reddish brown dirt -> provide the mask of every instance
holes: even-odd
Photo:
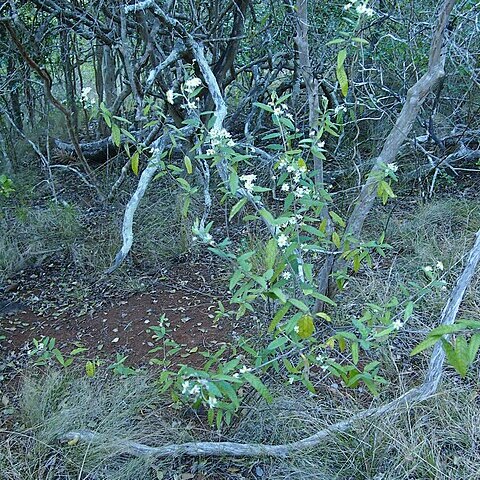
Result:
[[[31,348],[31,342],[34,338],[55,337],[58,348],[66,355],[78,345],[89,349],[82,354],[88,359],[107,358],[113,362],[117,353],[128,356],[125,364],[131,366],[147,365],[152,358],[163,357],[162,353],[148,353],[153,348],[161,344],[151,337],[155,334],[149,327],[160,325],[158,321],[163,313],[167,318],[168,338],[173,340],[182,347],[172,360],[177,363],[186,363],[198,366],[202,360],[199,352],[207,350],[215,352],[222,344],[230,343],[235,336],[247,329],[249,325],[236,323],[233,318],[215,320],[215,313],[223,296],[221,291],[215,292],[212,287],[212,275],[204,265],[191,263],[177,266],[162,280],[150,282],[145,292],[135,294],[125,298],[101,297],[87,314],[79,315],[78,310],[72,308],[72,312],[65,311],[59,316],[54,307],[47,311],[42,302],[32,302],[20,291],[15,294],[15,300],[19,299],[29,308],[0,317],[0,324],[7,338],[1,345],[11,351],[17,352]],[[51,277],[42,275],[31,275],[40,295],[43,283],[51,285]],[[58,299],[58,305],[64,305],[63,299]]]

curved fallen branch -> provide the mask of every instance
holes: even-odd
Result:
[[[440,341],[435,346],[430,359],[429,366],[424,381],[420,386],[413,388],[398,398],[382,406],[362,411],[344,420],[331,425],[308,437],[295,442],[280,445],[258,444],[246,444],[231,442],[192,442],[153,447],[130,441],[120,441],[116,444],[120,452],[139,456],[148,455],[160,457],[165,457],[185,455],[192,456],[214,456],[259,457],[265,456],[282,457],[316,446],[332,434],[347,431],[358,421],[368,417],[377,416],[426,400],[436,392],[443,373],[443,364],[446,356]],[[476,240],[469,254],[463,271],[458,279],[440,316],[440,325],[448,325],[454,322],[466,290],[470,283],[480,260],[480,229],[476,235]],[[103,438],[100,434],[86,430],[70,431],[59,439],[63,442],[102,442]]]

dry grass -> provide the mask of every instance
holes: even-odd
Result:
[[[159,398],[154,384],[150,378],[144,376],[121,379],[117,377],[88,379],[77,372],[50,371],[40,376],[27,376],[19,393],[18,410],[15,415],[15,426],[1,432],[0,469],[4,480],[55,479],[178,479],[182,473],[197,472],[193,478],[226,479],[254,478],[283,479],[375,479],[379,480],[440,479],[478,479],[480,430],[480,403],[475,388],[452,378],[436,396],[423,404],[374,420],[361,422],[349,433],[334,437],[317,448],[283,459],[170,459],[136,458],[122,454],[117,441],[127,439],[155,445],[199,439],[224,439],[193,423],[179,414],[174,418],[163,400]],[[352,413],[354,406],[339,402],[336,409],[331,399],[306,398],[304,393],[292,387],[279,393],[273,405],[253,404],[246,407],[248,413],[228,434],[229,439],[247,442],[285,443],[310,434],[332,422]],[[100,444],[59,445],[58,438],[64,432],[77,428],[89,428],[99,433],[104,441]]]

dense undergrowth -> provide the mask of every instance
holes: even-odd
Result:
[[[365,407],[389,401],[422,381],[425,363],[408,357],[410,349],[435,325],[446,295],[440,290],[423,297],[407,327],[378,348],[372,356],[382,360],[382,375],[389,381],[376,400],[364,391],[345,390],[334,378],[322,375],[312,379],[318,394],[311,395],[301,386],[282,383],[272,374],[266,381],[275,401],[269,405],[255,395],[247,397],[232,424],[219,431],[209,426],[203,412],[172,403],[168,395],[160,394],[156,377],[145,372],[125,378],[99,369],[94,378],[88,378],[82,370],[75,368],[64,370],[31,368],[19,373],[7,390],[1,430],[0,471],[6,480],[46,478],[119,479],[240,478],[301,479],[410,479],[477,478],[480,432],[477,420],[480,410],[476,387],[479,371],[476,363],[465,380],[460,379],[448,368],[441,390],[427,402],[383,417],[359,422],[350,432],[335,436],[319,447],[284,459],[160,459],[152,457],[138,458],[122,453],[121,440],[132,440],[155,446],[197,440],[228,440],[252,443],[286,443],[306,436]],[[386,241],[394,246],[383,260],[380,256],[371,268],[365,266],[341,294],[340,308],[335,312],[333,328],[348,325],[352,316],[359,315],[367,303],[384,304],[393,296],[400,295],[408,280],[426,276],[423,267],[442,262],[441,278],[450,286],[461,268],[464,256],[480,223],[480,210],[476,201],[437,198],[425,203],[412,212],[375,215],[367,229],[386,224]],[[102,441],[86,445],[60,443],[59,439],[66,431],[85,428],[98,432]],[[473,283],[462,307],[461,317],[478,318],[478,279]]]

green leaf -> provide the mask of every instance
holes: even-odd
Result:
[[[266,386],[263,383],[259,378],[254,375],[250,373],[246,373],[245,372],[244,377],[247,381],[268,403],[272,402],[273,398]]]
[[[271,342],[270,343],[267,347],[267,350],[271,350],[272,351],[284,346],[285,344],[289,342],[289,340],[287,337],[283,336],[281,336]]]
[[[111,127],[111,134],[112,140],[115,146],[119,147],[121,143],[121,134],[120,129],[117,124],[112,124]]]
[[[332,241],[337,248],[340,248],[341,244],[341,240],[338,234],[334,231],[332,235]]]
[[[327,46],[338,44],[345,43],[346,40],[339,38],[335,39],[334,39],[326,43],[326,47]]]
[[[139,152],[138,150],[132,155],[131,160],[131,166],[132,170],[135,175],[138,175],[139,169]]]
[[[437,342],[441,337],[441,334],[440,336],[436,336],[429,334],[429,336],[419,344],[411,351],[410,356],[414,356],[432,346],[436,344]]]
[[[298,320],[297,324],[298,330],[297,332],[300,338],[304,339],[308,338],[314,333],[315,329],[313,319],[311,315],[304,315]]]
[[[231,211],[230,213],[229,220],[232,220],[235,215],[240,211],[247,202],[248,201],[247,198],[242,198],[233,206]]]
[[[286,303],[287,302],[287,298],[286,296],[281,289],[277,287],[274,287],[270,289],[270,293],[271,291],[282,303]]]
[[[411,300],[407,305],[405,309],[404,316],[404,321],[406,322],[411,316],[413,312],[414,306],[414,304]]]
[[[337,65],[336,74],[343,96],[346,97],[348,93],[349,84],[348,83],[348,78],[344,66],[344,64],[347,54],[346,48],[339,51],[337,58]]]
[[[357,37],[353,37],[352,40],[353,42],[365,45],[368,45],[369,43],[368,41],[362,38]]]
[[[259,212],[262,217],[271,225],[273,225],[275,224],[275,220],[271,213],[269,211],[265,209],[261,209]]]
[[[265,250],[265,264],[268,270],[273,268],[278,255],[278,248],[277,243],[275,239],[271,239],[267,242]]]
[[[300,310],[304,312],[308,312],[309,310],[308,306],[303,302],[297,299],[291,298],[288,301]]]
[[[254,105],[268,112],[273,113],[274,110],[268,105],[258,102],[254,102]]]
[[[238,283],[239,281],[243,276],[241,269],[237,269],[233,274],[231,278],[230,279],[229,286],[229,290],[232,291]]]
[[[192,169],[192,164],[190,159],[186,154],[184,157],[184,163],[188,174],[192,174],[193,168]]]
[[[351,348],[353,362],[356,366],[358,364],[359,358],[359,345],[357,342],[353,342],[355,343],[352,343]]]
[[[469,360],[470,364],[474,362],[476,358],[477,353],[480,347],[480,333],[477,333],[471,336],[469,347]]]
[[[345,221],[337,214],[335,212],[331,211],[328,213],[334,222],[342,227],[345,227],[346,225]]]
[[[185,190],[190,191],[190,184],[184,179],[180,177],[176,178],[177,181]]]
[[[454,367],[456,371],[460,374],[463,379],[466,376],[470,362],[469,347],[467,342],[464,337],[457,337],[455,347],[445,339],[442,339],[442,342],[449,364]]]
[[[271,322],[268,328],[268,333],[272,333],[275,329],[278,324],[283,318],[287,313],[290,308],[290,305],[291,304],[287,303],[281,307],[276,313]]]

